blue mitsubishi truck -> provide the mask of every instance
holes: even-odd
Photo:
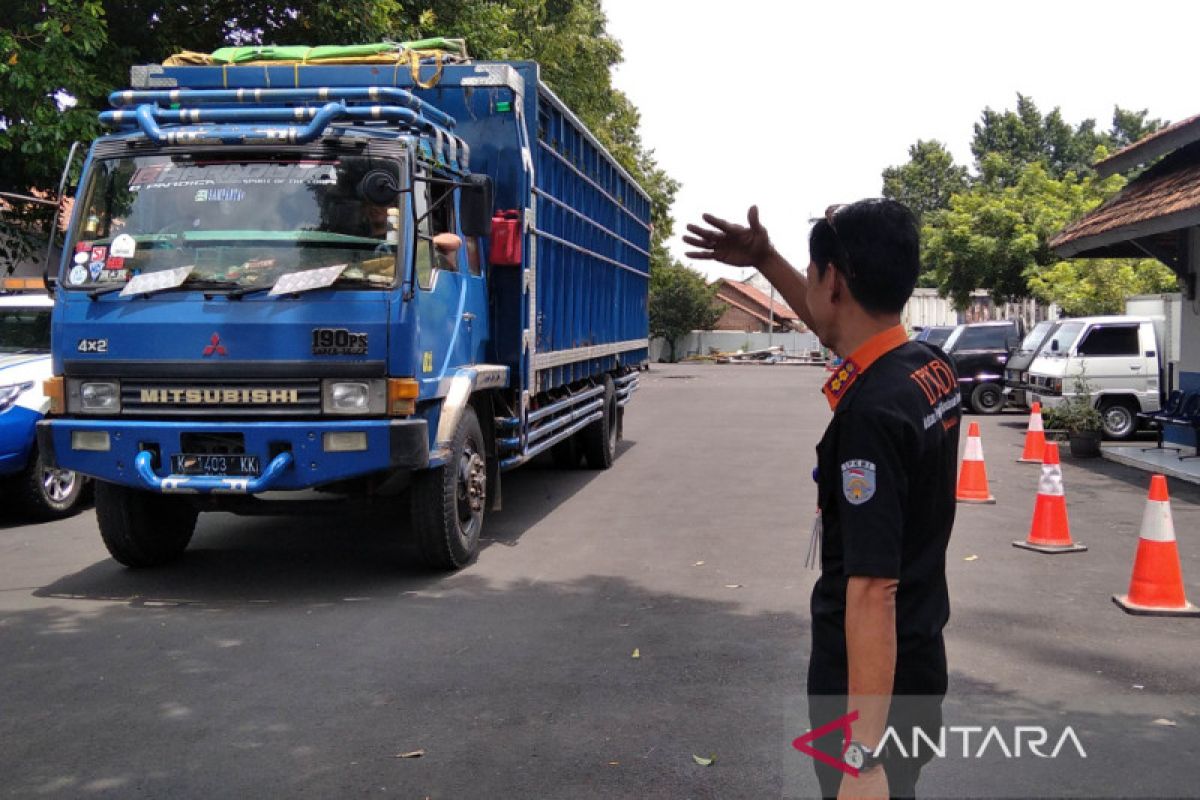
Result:
[[[184,553],[202,511],[292,513],[307,506],[376,498],[398,506],[397,533],[412,536],[425,563],[433,569],[461,569],[477,554],[485,512],[500,507],[501,474],[549,450],[558,465],[606,469],[616,456],[624,412],[648,358],[649,196],[541,80],[535,62],[465,62],[429,70],[372,63],[272,63],[134,67],[131,88],[113,93],[100,121],[113,130],[90,145],[82,168],[62,261],[50,277],[55,293],[50,414],[36,432],[46,462],[94,478],[99,530],[112,557],[131,568],[160,565]]]

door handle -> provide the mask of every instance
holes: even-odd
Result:
[[[476,316],[473,312],[464,312],[462,315],[462,319],[467,322],[472,322],[475,320]]]
[[[1138,370],[1142,369],[1142,365],[1131,365],[1129,368],[1132,370]]]

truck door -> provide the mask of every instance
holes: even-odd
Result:
[[[490,327],[489,314],[489,303],[484,266],[484,245],[481,237],[468,237],[460,233],[463,239],[462,258],[462,266],[465,276],[464,335],[469,344],[469,359],[471,363],[482,363],[488,361],[487,351]]]
[[[1095,325],[1088,330],[1078,344],[1076,351],[1087,380],[1096,392],[1108,395],[1129,395],[1137,397],[1143,408],[1152,380],[1155,394],[1157,394],[1158,369],[1148,370],[1140,348],[1139,323],[1106,323]],[[1064,391],[1070,391],[1072,387],[1064,386]]]
[[[469,302],[468,287],[482,279],[467,275],[467,246],[451,252],[438,247],[433,240],[440,234],[458,234],[456,219],[456,190],[443,183],[419,180],[415,182],[414,197],[415,209],[418,219],[414,256],[419,320],[418,346],[421,356],[420,376],[427,379],[441,376],[457,367],[473,362],[475,329],[487,323],[482,313]]]

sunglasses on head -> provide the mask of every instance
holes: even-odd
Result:
[[[850,264],[849,254],[837,230],[836,219],[839,213],[848,206],[845,204],[835,204],[827,207],[824,214],[824,218],[830,229],[834,235],[839,250],[842,256],[843,263],[839,268],[835,261],[835,266],[844,274],[847,279],[851,279],[855,276]]]

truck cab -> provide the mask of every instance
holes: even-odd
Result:
[[[1153,413],[1161,408],[1161,383],[1158,338],[1153,320],[1146,317],[1124,316],[1097,316],[1062,320],[1041,348],[1029,369],[1030,397],[1049,409],[1084,391],[1089,391],[1095,406],[1102,414],[1105,436],[1114,439],[1125,439],[1134,435],[1138,427],[1138,413]]]

